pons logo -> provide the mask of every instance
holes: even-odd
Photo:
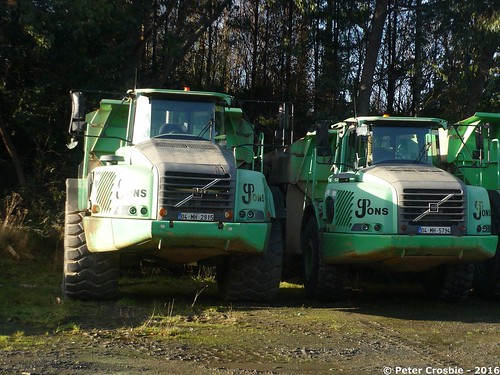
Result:
[[[243,186],[243,192],[246,194],[241,197],[244,204],[249,204],[252,202],[264,202],[265,198],[264,194],[259,194],[255,193],[255,185],[251,183],[244,183]]]
[[[147,190],[145,189],[141,189],[136,187],[132,187],[128,186],[120,179],[117,184],[115,192],[116,199],[121,200],[121,199],[130,198],[145,198],[147,195]]]
[[[355,211],[356,217],[358,218],[362,218],[368,215],[384,216],[388,215],[389,211],[388,208],[384,207],[372,207],[372,204],[370,199],[358,199],[357,204],[358,210]]]
[[[473,214],[474,219],[479,220],[483,217],[490,217],[491,215],[491,209],[486,209],[485,210],[483,201],[475,201],[474,206],[476,210]]]

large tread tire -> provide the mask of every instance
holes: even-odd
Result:
[[[472,289],[474,274],[474,264],[451,264],[435,268],[435,269],[428,271],[424,279],[424,286],[428,294],[432,297],[447,302],[458,302],[465,301],[468,297]]]
[[[112,299],[118,297],[119,263],[120,259],[118,254],[112,253],[91,253],[87,248],[81,212],[65,212],[65,219],[64,250],[63,290],[63,295],[74,299],[89,300],[97,300]]]
[[[301,237],[301,245],[303,256],[302,264],[303,268],[303,276],[305,292],[308,298],[315,299],[320,301],[331,302],[337,301],[343,298],[345,294],[344,278],[345,276],[343,267],[326,263],[323,259],[316,221],[310,218]]]
[[[258,302],[271,302],[275,300],[278,294],[282,268],[283,247],[281,226],[278,220],[273,220],[272,224],[270,237],[267,250],[263,255],[242,256],[236,255],[232,255],[221,265],[217,266],[217,280],[219,293],[225,301]]]
[[[500,299],[500,265],[499,267],[500,259],[500,251],[498,247],[495,257],[480,263],[475,264],[474,279],[473,286],[476,293],[480,296],[486,299]]]
[[[477,294],[485,298],[492,299],[500,299],[500,241],[498,242],[495,256],[483,262],[475,264],[474,283],[473,281],[474,290]],[[488,191],[491,205],[491,226],[492,224],[491,233],[494,235],[499,236],[500,228],[500,194],[496,191]]]

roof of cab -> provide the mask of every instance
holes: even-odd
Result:
[[[379,125],[395,123],[402,124],[406,123],[410,126],[414,125],[427,126],[433,124],[446,129],[448,127],[448,123],[445,119],[426,117],[414,117],[392,116],[362,116],[360,117],[352,117],[345,120],[334,125],[334,127],[339,127],[344,125],[348,123],[355,123],[359,124],[370,123],[375,125]]]
[[[201,91],[182,90],[164,89],[159,89],[145,88],[143,89],[136,89],[129,91],[131,94],[151,96],[174,97],[184,96],[189,98],[191,100],[214,101],[226,106],[231,106],[234,97],[228,94],[215,92]]]

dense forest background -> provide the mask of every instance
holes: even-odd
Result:
[[[353,115],[378,114],[441,116],[451,122],[470,116],[476,111],[500,112],[500,26],[499,3],[495,0],[177,0],[0,0],[0,189],[1,197],[0,218],[5,223],[13,219],[44,231],[59,230],[63,215],[65,178],[76,175],[82,152],[66,149],[70,107],[69,92],[72,88],[87,91],[93,95],[89,105],[112,92],[122,96],[131,87],[182,88],[185,84],[195,90],[224,91],[243,99],[293,102],[294,120],[298,137],[316,120],[328,119],[339,120]]]

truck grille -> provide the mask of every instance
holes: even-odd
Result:
[[[97,185],[96,200],[94,203],[100,206],[100,214],[107,214],[111,213],[111,197],[114,185],[115,185],[116,173],[108,171],[103,171],[99,173],[99,184]]]
[[[408,188],[403,190],[403,193],[400,197],[399,213],[401,222],[411,226],[441,226],[452,227],[464,222],[466,205],[463,191],[459,189],[422,189]]]
[[[177,220],[179,213],[201,213],[214,214],[214,221],[228,221],[223,212],[234,209],[235,182],[229,174],[208,174],[190,173],[174,171],[166,171],[160,182],[159,206],[167,209],[167,215],[162,219],[171,220]]]

